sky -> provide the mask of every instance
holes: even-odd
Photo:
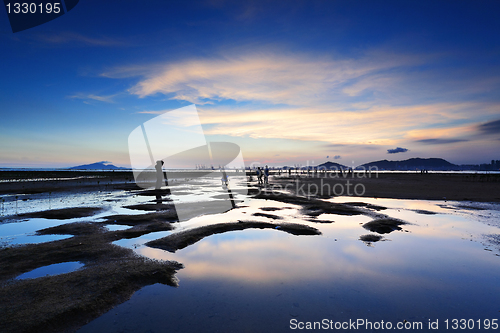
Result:
[[[456,164],[479,164],[500,158],[500,1],[232,1],[218,0],[194,1],[84,0],[62,17],[16,34],[11,31],[6,11],[0,14],[0,167],[65,167],[107,160],[118,166],[130,166],[128,137],[134,129],[165,111],[196,105],[207,142],[230,142],[239,145],[246,165],[317,165],[328,160],[351,166],[377,160],[439,157]]]

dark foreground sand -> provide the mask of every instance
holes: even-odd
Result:
[[[111,244],[120,239],[137,237],[151,232],[173,230],[178,222],[174,206],[167,199],[159,204],[146,204],[130,207],[144,212],[138,215],[120,215],[108,216],[104,222],[92,222],[92,216],[100,211],[100,207],[82,207],[44,211],[9,217],[4,223],[17,219],[36,217],[61,220],[77,217],[88,217],[90,221],[66,224],[38,231],[38,234],[50,234],[75,235],[71,238],[45,243],[0,248],[0,332],[51,332],[72,331],[128,299],[134,292],[147,285],[161,283],[173,286],[178,285],[174,274],[183,267],[181,263],[166,261],[156,261],[137,256],[133,251]],[[444,200],[462,200],[500,202],[500,175],[420,174],[374,174],[370,176],[326,177],[284,176],[271,178],[271,185],[266,188],[256,186],[255,181],[249,183],[249,194],[257,198],[293,203],[302,207],[301,211],[311,221],[323,213],[346,215],[368,215],[374,220],[364,224],[364,229],[375,234],[362,235],[360,239],[368,243],[383,240],[382,235],[400,229],[405,221],[383,218],[384,207],[359,203],[342,204],[323,201],[318,198],[332,197],[340,192],[342,186],[344,191],[364,190],[363,196],[369,197]],[[137,195],[139,189],[131,182],[133,174],[124,172],[68,173],[43,174],[0,173],[0,177],[23,180],[0,183],[0,193],[18,194],[66,191],[101,190],[103,186],[109,189],[126,189]],[[150,242],[149,246],[174,252],[213,234],[250,228],[266,228],[297,235],[316,237],[321,234],[318,230],[307,225],[282,223],[277,216],[269,213],[258,213],[275,220],[273,222],[239,221],[232,223],[214,224],[181,232]],[[85,264],[85,268],[70,273],[21,281],[12,280],[18,275],[42,266],[70,261],[79,261]],[[111,232],[102,226],[109,223],[127,225],[129,229]],[[154,197],[157,193],[153,191],[143,191],[142,195]],[[292,194],[272,192],[286,187]],[[48,181],[37,181],[29,178],[53,178]],[[193,215],[204,214],[194,210]]]
[[[125,238],[131,238],[155,231],[171,230],[172,214],[164,213],[146,214],[141,218],[114,216],[107,217],[119,224],[131,225],[129,229],[118,231],[110,231],[103,227],[106,222],[84,222],[63,224],[55,227],[39,230],[39,235],[75,235],[70,238],[51,242],[4,247],[0,251],[0,332],[56,332],[73,331],[117,305],[128,299],[134,292],[147,285],[158,283],[176,286],[175,272],[183,267],[181,263],[155,261],[137,255],[130,249],[126,249],[110,243]],[[70,273],[17,281],[12,279],[20,274],[44,266],[72,261],[78,261],[85,264],[85,268]],[[32,217],[37,217],[63,219],[75,216],[81,217],[85,212],[89,216],[94,213],[94,209],[68,208],[28,214]],[[29,216],[26,213],[21,219]]]

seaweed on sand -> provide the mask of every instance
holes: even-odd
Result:
[[[148,221],[144,219],[142,223],[137,224],[130,228],[123,230],[110,231],[102,226],[106,223],[98,222],[80,222],[65,224],[40,230],[37,233],[41,235],[57,234],[58,235],[73,235],[78,236],[94,234],[96,232],[101,232],[103,238],[110,242],[122,239],[126,239],[135,238],[153,232],[174,230],[174,228],[171,223],[157,220],[154,218]]]
[[[276,207],[261,207],[260,210],[267,211],[273,211],[282,210],[282,208]]]
[[[243,230],[251,228],[266,229],[274,229],[286,232],[295,235],[321,235],[321,233],[318,229],[305,225],[290,223],[281,223],[279,224],[266,222],[248,221],[240,221],[236,222],[215,224],[174,233],[163,238],[151,241],[144,245],[173,252],[177,250],[182,249],[199,241],[204,238],[215,234],[238,230]]]
[[[251,215],[253,216],[266,217],[272,219],[282,219],[282,217],[277,215],[265,213],[257,212]]]
[[[286,203],[295,204],[302,206],[302,211],[305,215],[312,216],[318,216],[324,213],[342,215],[359,215],[364,213],[355,207],[338,203],[333,203],[313,198],[308,198],[295,196],[282,193],[270,192],[272,191],[265,192],[263,191],[256,195],[255,198],[262,199],[273,200]]]
[[[157,189],[141,190],[134,193],[134,194],[142,196],[165,196],[171,194],[171,192],[169,188],[165,189]]]
[[[495,247],[498,253],[494,254],[497,256],[500,256],[500,234],[490,234],[486,235],[483,235],[483,236],[489,244]]]
[[[343,204],[356,207],[363,207],[371,209],[378,211],[387,209],[386,207],[380,206],[362,202],[346,202]]]
[[[57,219],[68,219],[86,217],[92,216],[103,211],[104,209],[100,207],[71,207],[73,208],[55,209],[37,212],[27,213],[17,215],[18,217],[27,218],[34,218]]]
[[[368,234],[364,235],[361,235],[359,239],[368,245],[371,245],[372,243],[384,240],[384,237],[379,235],[373,234]]]
[[[369,222],[363,224],[363,228],[367,229],[367,230],[381,234],[385,234],[390,233],[396,230],[402,230],[401,226],[408,223],[398,219],[388,218],[379,218],[381,219],[376,219]]]
[[[140,204],[124,206],[124,208],[136,210],[149,211],[166,211],[174,209],[174,205],[172,204],[155,203],[151,203],[149,204]]]
[[[229,201],[223,200],[213,200],[209,201],[190,202],[171,204],[142,204],[127,206],[124,208],[147,211],[154,211],[169,214],[172,216],[181,216],[185,220],[201,215],[213,214],[226,212],[234,208]],[[234,201],[235,203],[239,201]]]
[[[128,299],[134,292],[147,285],[158,283],[176,286],[175,272],[183,266],[175,261],[157,261],[136,255],[133,251],[110,243],[118,239],[136,237],[149,232],[172,229],[171,223],[159,221],[151,216],[150,220],[143,218],[142,222],[127,230],[109,231],[103,227],[104,222],[78,222],[65,224],[50,228],[39,230],[37,234],[70,234],[75,236],[67,239],[45,243],[8,247],[0,250],[0,332],[49,332],[72,331]],[[85,264],[84,268],[70,273],[23,280],[13,280],[16,276],[40,267],[70,261],[78,261]]]
[[[23,280],[6,284],[0,290],[0,332],[56,332],[73,330],[102,314],[131,297],[133,293],[144,286],[156,283],[161,283],[173,286],[177,286],[174,276],[176,270],[182,268],[180,264],[172,262],[166,263],[146,259],[127,254],[121,260],[109,261],[65,274]]]
[[[176,210],[169,210],[167,211],[162,211],[144,214],[128,215],[113,215],[104,217],[107,224],[115,224],[132,226],[145,223],[158,222],[175,222],[178,220]]]
[[[438,214],[438,213],[430,211],[419,209],[418,210],[414,210],[417,214],[428,215],[434,215]]]

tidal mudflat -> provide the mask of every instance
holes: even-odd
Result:
[[[245,182],[239,186],[248,189],[248,195],[236,194],[234,209],[207,214],[200,207],[186,220],[178,221],[175,212],[176,199],[162,193],[160,202],[155,194],[115,181],[114,186],[59,191],[28,194],[16,203],[12,200],[5,201],[0,231],[2,237],[0,307],[2,331],[161,332],[237,331],[284,332],[301,323],[329,321],[341,323],[361,319],[375,323],[422,323],[425,332],[429,322],[457,319],[490,320],[500,318],[497,296],[500,291],[500,205],[492,202],[437,200],[417,200],[363,197],[303,197],[291,192],[273,190],[273,183],[296,181],[288,178],[271,177],[271,186],[259,188],[255,182]],[[222,193],[219,179],[200,179],[201,184],[186,186],[183,190],[187,200],[202,208],[206,202],[218,202]],[[34,240],[46,236],[53,238]]]

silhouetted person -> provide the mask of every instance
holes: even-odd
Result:
[[[258,167],[257,170],[258,184],[262,184],[263,183],[262,179],[263,175],[263,173],[260,167]]]
[[[162,167],[164,163],[163,161],[159,160],[156,163],[155,167],[156,171],[156,175],[157,179],[156,180],[156,184],[155,189],[159,190],[164,184],[164,177]]]
[[[155,167],[156,171],[156,183],[155,187],[156,193],[156,201],[158,204],[162,202],[161,191],[160,193],[161,188],[165,183],[165,179],[162,168],[164,162],[160,160],[159,159],[156,163]]]
[[[265,183],[268,184],[269,174],[269,169],[267,165],[266,166],[266,167],[264,171],[264,175]]]
[[[221,180],[223,185],[228,185],[228,177],[226,173],[224,168],[221,168],[222,176]]]

